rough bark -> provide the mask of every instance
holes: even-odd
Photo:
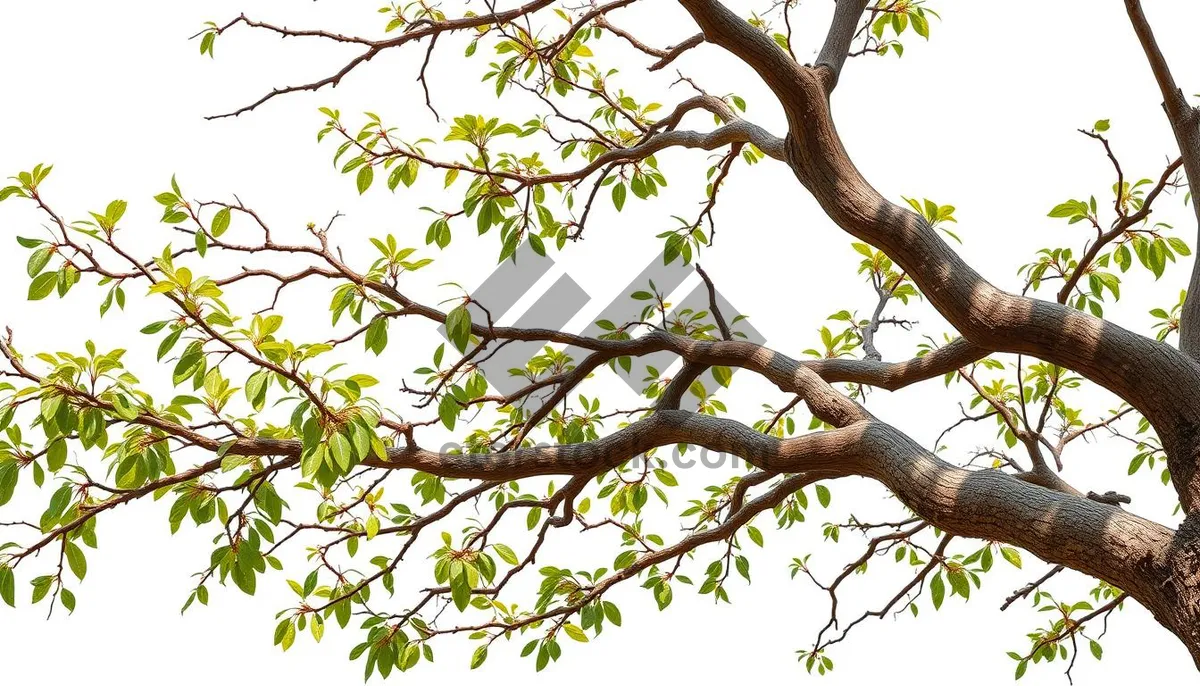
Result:
[[[716,0],[679,0],[703,29],[706,40],[728,50],[755,70],[782,104],[788,120],[787,153],[789,166],[835,224],[848,233],[886,252],[914,281],[936,309],[977,349],[1030,355],[1074,370],[1128,401],[1150,420],[1165,446],[1173,482],[1188,518],[1177,532],[1080,496],[1057,492],[990,472],[968,473],[946,465],[897,433],[878,431],[872,437],[892,459],[872,461],[861,473],[881,481],[925,519],[954,534],[1011,542],[1045,559],[1099,577],[1130,592],[1185,644],[1200,668],[1200,436],[1200,370],[1185,336],[1183,351],[1062,305],[1007,293],[988,282],[945,243],[922,217],[884,198],[857,170],[837,132],[829,99],[844,62],[839,55],[850,16],[860,3],[840,0],[822,57],[814,67],[798,65],[769,39]],[[1182,147],[1186,149],[1197,135],[1194,113],[1171,82],[1163,88],[1170,117]],[[1166,70],[1153,59],[1158,50],[1147,30],[1138,29],[1157,75]],[[1136,28],[1139,24],[1137,1],[1127,0]]]
[[[1188,104],[1182,91],[1176,83],[1144,13],[1139,0],[1126,0],[1125,5],[1132,26],[1145,55],[1163,99],[1162,105],[1180,150],[1185,174],[1192,189],[1200,179],[1200,112]],[[1180,349],[1194,358],[1200,358],[1200,299],[1188,297],[1184,304],[1180,325]],[[1189,293],[1200,293],[1200,262],[1193,266],[1188,288]],[[1197,222],[1198,234],[1200,238],[1200,206],[1193,201],[1192,206]]]

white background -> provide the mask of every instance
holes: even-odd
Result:
[[[3,3],[0,13],[0,171],[7,175],[46,161],[57,165],[43,192],[60,211],[76,219],[118,197],[132,201],[125,223],[147,257],[173,239],[152,199],[175,172],[191,198],[240,197],[296,241],[303,225],[343,211],[334,239],[363,256],[366,236],[390,232],[425,255],[423,204],[452,205],[436,177],[394,196],[380,186],[363,198],[328,164],[334,147],[314,143],[321,104],[340,108],[350,122],[363,109],[377,112],[411,137],[444,135],[423,106],[415,78],[423,47],[386,53],[351,75],[337,90],[287,97],[236,120],[205,122],[201,117],[243,105],[275,86],[322,77],[342,65],[349,51],[314,41],[281,40],[241,29],[219,38],[214,62],[186,40],[206,19],[223,22],[241,12],[286,25],[380,35],[377,2],[122,2]],[[1051,206],[1072,197],[1107,197],[1112,171],[1097,144],[1074,131],[1105,117],[1128,177],[1157,177],[1174,146],[1151,78],[1119,2],[979,3],[945,0],[929,45],[908,33],[905,57],[851,59],[834,99],[839,128],[856,163],[884,195],[925,197],[957,206],[963,253],[995,284],[1019,288],[1016,268],[1043,246],[1083,246],[1087,231],[1044,216]],[[97,678],[134,684],[278,681],[347,683],[361,678],[361,664],[345,660],[359,633],[330,630],[319,647],[304,638],[286,655],[271,647],[274,612],[291,602],[282,573],[265,578],[256,597],[218,588],[209,607],[178,615],[193,573],[205,562],[212,529],[168,535],[165,503],[140,503],[105,514],[75,615],[44,620],[44,607],[30,608],[23,575],[19,610],[0,610],[0,650],[6,682],[59,684]],[[795,657],[829,616],[823,593],[786,573],[789,558],[812,552],[827,573],[860,554],[862,542],[849,535],[834,549],[820,545],[820,521],[845,518],[851,500],[869,512],[893,512],[870,485],[837,483],[833,509],[799,528],[777,533],[766,516],[767,549],[752,552],[754,586],[733,586],[733,604],[718,606],[677,588],[675,605],[661,615],[641,589],[617,590],[626,623],[585,647],[567,646],[563,659],[539,675],[512,649],[494,648],[486,669],[501,682],[602,684],[614,679],[731,681],[752,676],[804,679]],[[780,164],[769,162],[735,172],[721,196],[716,246],[701,257],[724,295],[748,314],[771,346],[795,356],[817,343],[815,329],[838,308],[868,310],[874,296],[854,275],[857,256]],[[1003,597],[1045,569],[1028,555],[1023,572],[997,567],[968,606],[954,598],[940,612],[867,623],[831,655],[838,664],[828,683],[966,679],[985,684],[1010,683],[1014,663],[1003,653],[1026,648],[1024,633],[1044,621],[1024,603],[998,614]],[[66,301],[25,302],[24,251],[11,237],[36,234],[43,219],[14,199],[0,208],[0,324],[13,326],[22,350],[79,349],[86,336],[103,348],[131,348],[130,365],[153,388],[168,386],[148,355],[155,343],[136,331],[164,311],[132,290],[129,311],[98,320],[96,290],[79,286]],[[678,152],[659,156],[672,185],[657,203],[630,202],[620,217],[607,207],[593,219],[587,240],[554,257],[595,298],[573,323],[580,327],[655,254],[654,234],[670,226],[669,214],[692,215],[703,192],[704,153]],[[1103,663],[1083,655],[1074,672],[1077,684],[1125,683],[1151,664],[1160,676],[1193,674],[1187,652],[1142,609],[1131,604],[1111,621]],[[430,72],[435,103],[444,116],[480,112],[524,122],[531,102],[516,97],[497,102],[489,84],[478,86],[488,58],[461,62],[462,39],[440,42]],[[1168,522],[1173,502],[1155,476],[1122,479],[1132,452],[1118,441],[1069,452],[1067,477],[1079,488],[1130,492],[1137,513]],[[894,395],[875,394],[871,409],[928,445],[957,415],[963,389],[947,395],[935,381]],[[736,91],[750,102],[749,118],[782,135],[781,117],[752,75],[714,47],[696,49],[676,65],[713,93]],[[472,288],[495,263],[496,236],[474,237],[469,227],[410,288],[427,303],[449,296],[436,285],[451,278]],[[1188,58],[1200,5],[1158,0],[1147,11],[1186,94],[1200,90],[1200,67]],[[1173,305],[1190,265],[1176,265],[1157,283],[1140,271],[1125,279],[1126,300],[1110,314],[1121,325],[1147,332],[1150,307]],[[408,371],[426,362],[437,338],[415,322],[377,359],[363,365],[393,389]],[[612,15],[620,26],[645,26],[646,41],[665,46],[696,31],[674,2],[648,0],[648,7]],[[671,103],[690,95],[678,87],[662,94],[675,75],[641,76],[642,58],[612,41],[605,56],[623,66],[622,83],[644,98]],[[282,300],[294,337],[326,329],[327,289],[320,286]],[[438,644],[438,666],[395,678],[467,677],[467,641]],[[796,40],[801,60],[814,55],[833,3],[809,3]],[[568,534],[547,562],[610,561],[612,549]],[[882,570],[858,581],[857,610],[885,602],[903,580]],[[747,420],[779,396],[749,382],[728,393],[730,404]],[[879,341],[887,360],[911,356],[918,338],[887,331]],[[674,512],[701,486],[729,477],[692,471],[675,492]],[[1156,217],[1175,224],[1190,244],[1194,236],[1179,198],[1169,198]],[[992,440],[991,426],[950,440],[952,459]],[[903,311],[939,340],[946,327],[927,307]],[[1024,683],[1062,683],[1061,665],[1032,668]],[[1091,586],[1066,578],[1053,589],[1074,600]],[[43,493],[8,506],[0,520],[45,501]],[[391,497],[407,498],[403,479],[396,479]],[[1095,413],[1114,404],[1096,393]],[[409,593],[428,578],[409,578]]]

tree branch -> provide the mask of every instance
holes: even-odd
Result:
[[[1176,84],[1163,54],[1157,43],[1139,0],[1124,0],[1128,15],[1163,98],[1163,107],[1181,152],[1185,174],[1192,189],[1200,188],[1200,113],[1188,104],[1181,90]],[[1178,348],[1194,359],[1200,359],[1200,297],[1195,296],[1200,293],[1200,261],[1195,259],[1188,287],[1189,296],[1185,301],[1180,319]],[[1197,235],[1200,242],[1200,207],[1193,198],[1192,206],[1197,223]]]
[[[834,15],[824,43],[816,61],[816,66],[821,69],[822,77],[825,82],[826,92],[832,92],[836,86],[856,33],[868,0],[837,0]]]

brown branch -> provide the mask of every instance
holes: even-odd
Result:
[[[1200,111],[1189,105],[1181,90],[1177,85],[1141,6],[1140,0],[1125,0],[1127,13],[1163,98],[1163,107],[1179,147],[1186,176],[1192,189],[1200,187]],[[1184,304],[1179,327],[1179,349],[1194,359],[1200,359],[1200,298],[1188,297]],[[1195,261],[1189,281],[1188,293],[1200,293],[1200,261]],[[1200,237],[1200,205],[1193,201],[1193,209],[1197,224],[1197,232]],[[1190,469],[1183,477],[1189,482],[1195,478]],[[1190,501],[1190,496],[1183,499]]]
[[[1062,572],[1066,567],[1062,565],[1056,565],[1048,572],[1040,578],[1022,587],[1006,598],[1005,602],[1001,605],[1000,610],[1003,611],[1012,605],[1015,601],[1026,597],[1054,576]]]
[[[853,41],[868,0],[837,0],[832,22],[816,62],[816,66],[822,69],[822,77],[826,85],[826,92],[832,92],[836,85]]]
[[[332,75],[309,83],[274,89],[254,102],[230,112],[206,117],[210,120],[237,116],[251,111],[278,96],[291,93],[318,90],[327,86],[336,87],[342,79],[358,66],[372,59],[382,51],[445,33],[492,25],[502,25],[551,5],[554,0],[532,0],[521,6],[510,10],[441,21],[422,21],[411,24],[407,32],[395,38],[373,41],[356,37],[336,36],[317,31],[300,31],[270,27],[269,30],[293,36],[316,36],[369,46],[366,50],[355,57]],[[252,26],[268,27],[240,17],[224,27],[228,28],[239,22]]]

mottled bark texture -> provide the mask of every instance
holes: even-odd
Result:
[[[989,351],[1030,355],[1075,370],[1126,400],[1149,419],[1162,441],[1186,520],[1176,531],[1077,494],[1056,491],[993,471],[969,472],[943,462],[894,429],[871,420],[857,420],[821,440],[845,440],[838,460],[823,457],[824,443],[805,446],[819,468],[870,477],[883,483],[924,519],[952,534],[1007,542],[1025,548],[1041,558],[1092,575],[1128,591],[1185,644],[1200,667],[1200,393],[1200,329],[1192,310],[1200,307],[1200,299],[1188,298],[1180,350],[1059,304],[1014,295],[995,287],[962,260],[920,216],[882,197],[857,170],[836,130],[830,96],[841,72],[849,33],[860,19],[865,3],[859,0],[839,0],[825,46],[815,66],[797,64],[770,39],[716,0],[679,0],[703,30],[706,40],[727,50],[753,68],[772,90],[786,112],[789,129],[786,141],[787,162],[798,179],[842,230],[886,252],[915,282],[933,305],[965,338],[939,354],[942,359],[979,357]],[[1136,0],[1127,0],[1128,11],[1164,94],[1166,110],[1180,144],[1188,179],[1200,177],[1200,136],[1197,113],[1185,101],[1170,77]],[[845,380],[835,361],[816,371],[828,381]],[[860,373],[871,363],[854,362]],[[936,358],[925,363],[943,369]]]

